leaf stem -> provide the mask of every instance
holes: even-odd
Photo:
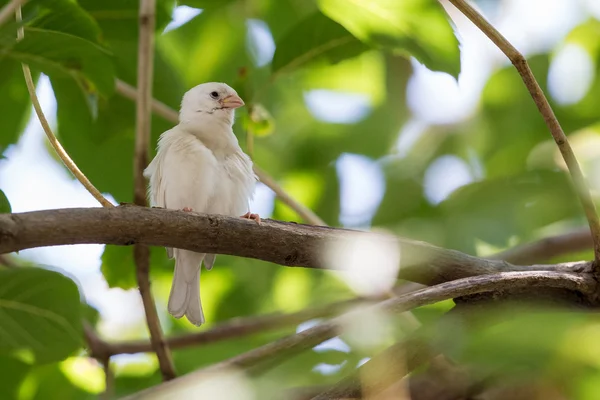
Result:
[[[134,203],[141,206],[147,206],[146,193],[147,183],[143,173],[148,163],[150,137],[154,47],[155,14],[156,0],[141,0],[139,8],[139,25],[137,83],[139,88],[136,100],[136,135],[134,157]],[[157,356],[161,372],[164,380],[174,379],[176,375],[170,351],[165,341],[150,287],[149,273],[150,263],[150,255],[149,248],[142,244],[136,244],[133,249],[136,268],[136,275],[144,309],[152,346]]]
[[[465,0],[448,0],[470,20],[507,56],[517,70],[546,123],[558,147],[572,177],[576,191],[584,210],[592,236],[594,247],[595,267],[600,271],[600,221],[592,197],[581,169],[574,153],[562,128],[541,88],[535,78],[524,56],[497,30]]]

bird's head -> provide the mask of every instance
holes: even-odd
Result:
[[[180,114],[180,121],[203,121],[215,119],[222,119],[230,125],[233,125],[233,117],[235,109],[245,104],[234,89],[224,83],[211,82],[198,85],[186,92],[182,100]]]

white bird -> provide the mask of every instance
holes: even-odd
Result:
[[[149,180],[150,205],[165,208],[242,217],[256,220],[260,224],[260,216],[249,213],[249,201],[252,197],[257,178],[252,169],[252,161],[241,149],[232,129],[235,109],[244,105],[243,101],[231,87],[223,83],[203,83],[186,92],[182,100],[178,125],[162,134],[159,140],[157,154],[143,173]],[[168,248],[167,252],[170,258],[175,257],[175,270],[168,303],[168,310],[176,319],[185,315],[190,322],[198,326],[205,322],[200,297],[200,268],[203,261],[207,270],[211,269],[215,261],[215,255]]]

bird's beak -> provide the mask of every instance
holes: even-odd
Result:
[[[233,109],[238,108],[245,105],[244,101],[238,96],[236,95],[229,95],[222,100],[221,103],[224,108],[229,108]]]

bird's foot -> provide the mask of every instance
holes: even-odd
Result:
[[[248,212],[247,213],[241,216],[241,218],[249,219],[251,220],[255,220],[257,224],[261,225],[261,222],[260,215]]]
[[[184,207],[182,210],[185,212],[192,212],[193,210],[192,208],[188,207]]]

